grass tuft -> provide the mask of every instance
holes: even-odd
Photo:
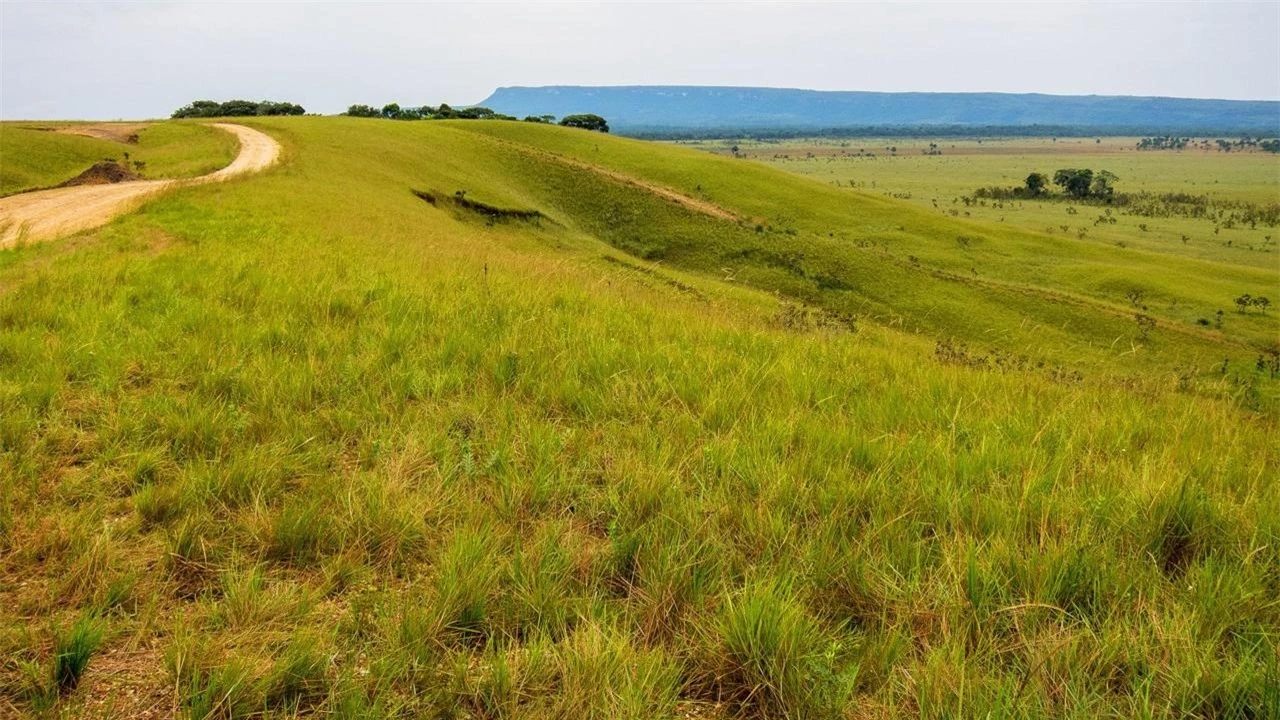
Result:
[[[68,628],[55,633],[52,672],[53,685],[59,693],[70,692],[78,685],[87,669],[91,658],[98,649],[103,639],[106,628],[105,622],[98,617],[87,615],[80,618]]]

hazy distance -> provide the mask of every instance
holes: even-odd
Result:
[[[218,3],[34,3],[6,1],[0,7],[0,117],[11,119],[60,118],[130,118],[163,116],[191,99],[280,99],[301,103],[313,112],[337,113],[351,103],[466,104],[478,102],[498,87],[517,85],[725,85],[873,91],[988,91],[1280,100],[1280,3],[894,3],[458,3],[454,4]]]

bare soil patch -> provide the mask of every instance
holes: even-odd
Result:
[[[140,179],[140,177],[125,166],[113,160],[107,160],[97,163],[76,177],[58,185],[57,187],[71,187],[87,185],[100,185],[131,181]]]
[[[74,125],[55,129],[56,132],[78,135],[129,144],[138,144],[138,133],[150,125],[146,123],[102,123],[104,124],[80,125]]]

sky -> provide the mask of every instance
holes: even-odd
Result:
[[[719,85],[787,87],[827,90],[1024,92],[1280,100],[1280,2],[1011,3],[685,2],[434,3],[252,2],[4,2],[0,2],[0,119],[122,119],[162,117],[193,99],[273,99],[300,103],[312,112],[337,113],[352,104],[476,104],[502,85]]]

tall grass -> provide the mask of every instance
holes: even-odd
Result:
[[[628,258],[591,232],[590,206],[552,191],[573,178],[550,169],[546,188],[532,188],[539,162],[451,125],[304,118],[262,122],[288,146],[290,163],[249,181],[179,191],[65,249],[55,244],[9,251],[0,260],[0,506],[4,532],[0,553],[0,693],[22,712],[35,709],[26,678],[54,658],[50,638],[22,630],[32,617],[62,628],[91,610],[111,619],[98,651],[126,650],[133,672],[99,676],[58,700],[60,713],[91,713],[90,690],[127,701],[129,677],[147,677],[187,716],[516,717],[1266,717],[1275,711],[1275,643],[1280,634],[1280,504],[1276,417],[1264,402],[1256,411],[1225,391],[1184,391],[1165,373],[1132,372],[1101,357],[1084,377],[975,367],[938,358],[936,337],[875,323],[780,322],[786,302],[735,281]],[[431,208],[408,188],[465,189],[486,203],[543,210],[542,227],[479,222]],[[702,221],[655,209],[654,235]],[[772,172],[781,194],[808,192],[809,184]],[[649,208],[628,190],[599,208]],[[595,137],[606,156],[648,147]]]

